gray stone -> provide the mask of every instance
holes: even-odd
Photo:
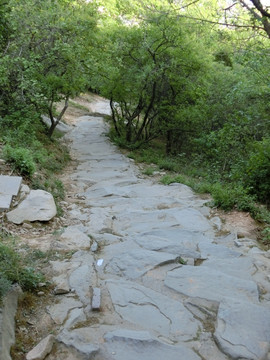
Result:
[[[66,319],[69,312],[71,310],[75,308],[79,308],[82,307],[82,303],[79,301],[73,298],[63,297],[57,304],[47,307],[47,310],[53,320],[56,324],[62,325]]]
[[[107,280],[107,284],[115,309],[123,319],[137,325],[146,330],[151,330],[168,338],[174,341],[186,341],[195,337],[200,325],[198,321],[194,319],[190,312],[184,307],[182,303],[138,284],[121,280]]]
[[[236,298],[244,300],[249,300],[253,302],[258,302],[258,290],[255,282],[228,275],[220,271],[204,266],[193,267],[188,265],[168,272],[165,282],[165,285],[186,296],[200,298],[213,301],[221,301],[225,298]]]
[[[169,345],[157,340],[146,331],[135,331],[124,329],[121,329],[108,333],[104,337],[106,341],[105,346],[107,350],[107,353],[113,355],[112,359],[119,360],[165,360],[163,359],[176,360],[182,359],[189,360],[200,360],[200,357],[191,350],[183,346],[178,345],[174,346]]]
[[[14,286],[8,293],[4,298],[0,310],[0,356],[1,360],[12,360],[10,355],[10,351],[11,347],[15,342],[15,317],[17,309],[18,298],[22,291],[19,286]]]
[[[27,353],[26,358],[26,360],[43,360],[51,351],[54,343],[55,337],[52,335],[48,335],[48,336],[39,342],[31,351]]]
[[[20,190],[20,200],[24,199],[30,192],[31,191],[28,185],[24,184],[22,184]]]
[[[179,223],[182,228],[187,229],[194,231],[196,231],[205,232],[211,230],[212,228],[209,221],[197,210],[193,208],[189,208],[185,209],[182,209],[174,213],[175,218],[177,219]]]
[[[145,232],[152,228],[153,229],[159,229],[172,227],[176,227],[176,226],[180,229],[184,229],[188,230],[205,232],[212,229],[211,225],[207,220],[200,212],[195,209],[190,208],[184,209],[172,208],[174,209],[152,210],[153,211],[145,210],[136,211],[132,210],[126,210],[126,213],[122,215],[114,221],[114,228],[116,232],[125,231],[125,233],[128,229],[129,234],[133,233],[140,233]]]
[[[17,196],[21,185],[22,179],[22,177],[14,176],[0,175],[0,194],[11,195]]]
[[[67,132],[71,131],[72,127],[68,125],[61,121],[60,121],[57,126],[56,129],[62,133],[69,133]],[[49,127],[51,126],[51,122],[50,118],[46,117],[48,116],[42,115],[41,117],[44,124]],[[56,122],[56,119],[55,120]]]
[[[199,232],[180,229],[170,229],[165,230],[156,230],[144,233],[135,237],[134,240],[141,246],[146,249],[176,254],[182,256],[196,259],[201,257],[200,252],[198,252],[198,244],[204,241],[209,242],[208,238]]]
[[[257,269],[254,265],[252,259],[248,257],[231,258],[217,259],[213,257],[212,258],[205,260],[201,265],[202,267],[206,266],[213,269],[213,272],[217,270],[231,276],[245,279],[250,280],[252,275],[256,273]]]
[[[92,310],[99,311],[101,306],[101,293],[100,288],[93,288],[92,305]]]
[[[17,196],[21,185],[22,179],[22,177],[14,176],[0,175],[0,212],[3,211],[7,210],[10,208],[13,197],[13,196]]]
[[[179,255],[177,254],[170,254],[163,252],[159,252],[138,248],[130,248],[130,246],[125,246],[129,244],[118,244],[113,246],[117,249],[120,250],[118,254],[113,257],[108,263],[105,268],[105,272],[112,274],[120,275],[129,279],[135,279],[143,275],[148,271],[158,266],[161,266],[170,263],[174,262],[178,259]],[[127,248],[127,250],[123,249]]]
[[[219,232],[220,231],[222,227],[222,223],[221,219],[217,216],[214,216],[216,217],[212,217],[210,220],[212,224],[213,222],[213,224],[216,228]]]
[[[85,334],[80,332],[80,329],[71,331],[65,329],[58,335],[57,340],[60,342],[65,344],[66,346],[75,348],[78,352],[82,354],[87,356],[88,360],[89,359],[93,356],[99,352],[99,346],[89,343],[89,340],[84,336]]]
[[[73,266],[72,270],[68,273],[69,279],[69,285],[71,289],[76,292],[82,302],[86,305],[90,303],[90,287],[94,278],[95,274],[93,265],[94,263],[94,259],[92,255],[87,251],[78,251],[71,257],[70,261]]]
[[[57,212],[55,203],[52,195],[46,191],[40,190],[31,190],[28,196],[21,202],[17,208],[7,213],[7,219],[12,222],[16,224],[20,224],[26,221],[49,221],[55,216]]]
[[[92,252],[96,252],[98,249],[98,244],[96,242],[92,242],[94,243],[92,244],[90,249]]]
[[[201,254],[201,258],[206,259],[212,257],[219,258],[217,259],[225,258],[223,259],[232,258],[239,258],[242,254],[238,251],[233,250],[223,245],[206,242],[200,242],[198,245],[198,250],[199,250]]]
[[[86,316],[84,312],[83,308],[75,308],[70,311],[68,315],[68,318],[63,326],[67,329],[73,328],[75,326],[79,323],[85,322],[86,320]]]
[[[12,200],[12,195],[0,194],[0,212],[7,210],[10,208]]]
[[[68,281],[67,274],[63,274],[56,277],[53,277],[53,283],[57,284],[54,290],[54,294],[56,295],[60,295],[64,294],[69,293],[70,289],[69,283]]]
[[[212,334],[208,333],[201,333],[200,336],[199,340],[194,343],[192,343],[192,349],[204,359],[207,360],[228,360],[228,356],[221,352],[212,338]]]
[[[60,237],[61,244],[62,242],[64,246],[64,247],[70,250],[89,249],[90,247],[90,238],[79,229],[78,227],[74,226],[68,226]]]
[[[72,272],[69,278],[69,282],[70,288],[75,290],[76,293],[84,304],[89,304],[90,302],[90,296],[91,276],[94,270],[91,265],[84,264],[80,266],[77,269]]]
[[[218,303],[210,301],[205,299],[199,298],[189,298],[184,301],[184,303],[185,307],[197,318],[205,322],[209,322],[210,321],[214,323],[216,318],[216,316],[218,309]]]
[[[270,349],[270,317],[269,308],[249,303],[244,302],[240,301],[228,302],[229,301],[221,302],[218,313],[216,331],[214,335],[216,340],[222,351],[234,359],[239,359],[254,360],[265,359]]]

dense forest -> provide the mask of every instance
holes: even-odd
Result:
[[[119,145],[129,150],[130,156],[171,172],[161,180],[165,183],[179,181],[191,185],[198,191],[212,193],[215,205],[220,206],[225,210],[233,208],[248,211],[259,220],[269,224],[270,188],[270,10],[264,0],[193,0],[106,0],[102,1],[64,0],[0,0],[0,138],[4,158],[32,182],[33,186],[51,187],[57,194],[61,194],[61,185],[56,179],[49,180],[48,172],[54,173],[68,158],[67,154],[58,144],[57,125],[63,116],[70,99],[85,91],[93,91],[109,99],[112,112],[110,137]],[[37,169],[48,169],[42,179],[34,175]],[[50,119],[51,125],[48,129],[42,121],[42,114]],[[55,104],[62,100],[64,104],[62,111],[56,112]],[[270,241],[270,228],[266,226],[263,237]]]

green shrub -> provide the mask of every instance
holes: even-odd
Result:
[[[12,284],[8,279],[4,277],[3,278],[1,274],[0,275],[0,302],[1,300],[1,299],[8,291],[12,285]]]
[[[10,288],[11,284],[16,283],[20,285],[22,289],[27,291],[31,291],[35,290],[40,282],[44,281],[43,275],[35,272],[34,268],[25,266],[24,261],[19,255],[19,254],[14,251],[12,247],[0,243],[0,296],[3,296]]]
[[[156,170],[156,169],[152,167],[150,167],[146,168],[143,172],[143,174],[148,176],[152,176],[153,174]]]
[[[246,169],[247,176],[244,177],[244,181],[245,185],[249,187],[251,193],[256,195],[259,200],[270,206],[270,143],[270,138],[268,138],[254,144],[254,148],[252,153],[247,164]]]
[[[176,172],[177,171],[179,167],[176,161],[172,159],[168,158],[165,158],[158,161],[158,165],[160,169],[164,169],[164,170]]]
[[[270,228],[268,225],[267,228],[266,226],[262,232],[262,240],[265,244],[269,245],[270,243]]]
[[[244,187],[240,185],[236,185],[216,183],[212,185],[211,193],[213,197],[214,201],[214,205],[219,207],[224,210],[230,210],[236,208],[241,211],[252,211],[254,206],[254,198],[248,194],[248,190],[244,188]]]
[[[4,159],[13,166],[14,169],[18,171],[21,175],[23,175],[31,177],[34,173],[36,169],[34,161],[31,153],[28,149],[20,147],[13,148],[13,147],[9,145],[5,145],[4,149],[3,150]]]

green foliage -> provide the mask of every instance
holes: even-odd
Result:
[[[214,201],[214,205],[219,207],[224,210],[230,210],[235,208],[241,211],[253,211],[254,205],[254,198],[248,194],[247,190],[240,185],[234,185],[217,183],[213,184],[211,193],[213,197]]]
[[[11,288],[12,284],[7,278],[3,277],[0,274],[0,302],[1,304],[1,300],[9,290]]]
[[[262,236],[262,240],[264,244],[270,245],[270,227],[268,226],[266,227],[265,227],[261,234]]]
[[[54,104],[62,99],[67,100],[71,97],[86,89],[88,77],[93,65],[89,53],[95,38],[93,30],[96,26],[96,9],[94,4],[78,1],[76,3],[59,0],[49,0],[45,1],[27,0],[20,1],[14,0],[9,0],[8,5],[9,11],[4,18],[7,33],[8,43],[0,57],[0,117],[13,116],[18,109],[34,108],[38,116],[45,113],[51,118],[52,124],[49,132],[51,136],[65,109],[55,121],[53,115]],[[1,50],[1,35],[0,37],[0,52]]]
[[[245,168],[247,176],[244,178],[244,182],[247,187],[249,187],[251,193],[256,194],[257,198],[261,201],[269,205],[270,203],[270,142],[270,138],[266,138],[259,142],[255,142],[253,145],[253,148],[247,161]]]
[[[151,167],[147,167],[143,172],[143,174],[148,176],[152,176],[153,174],[156,170],[155,168]]]
[[[0,242],[0,298],[10,289],[11,284],[18,283],[24,291],[31,291],[35,290],[40,282],[44,281],[44,277],[39,273],[35,272],[34,268],[29,266],[25,266],[24,259],[10,246],[5,245]]]
[[[159,136],[171,131],[180,134],[184,141],[193,124],[188,124],[183,118],[188,117],[191,110],[189,105],[195,103],[197,98],[200,94],[200,73],[206,66],[207,53],[203,57],[197,56],[204,51],[195,41],[191,41],[193,35],[186,21],[178,18],[169,13],[164,14],[160,11],[152,11],[143,6],[141,9],[144,13],[144,21],[138,20],[138,24],[128,26],[124,23],[120,24],[117,22],[104,30],[104,36],[111,38],[111,47],[105,47],[103,65],[101,72],[96,80],[97,87],[103,95],[110,99],[112,111],[112,119],[116,137],[122,146],[137,148]],[[193,113],[200,113],[195,109]]]
[[[28,149],[20,147],[14,148],[9,145],[6,145],[3,150],[4,159],[13,166],[13,168],[19,172],[20,174],[31,177],[34,173],[36,169],[34,161],[31,153]]]

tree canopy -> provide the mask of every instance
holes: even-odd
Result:
[[[237,0],[230,2],[226,0],[112,0],[19,0],[0,0],[0,118],[2,139],[7,145],[14,140],[14,134],[26,134],[33,139],[35,131],[40,128],[42,114],[47,114],[52,122],[47,135],[52,135],[68,104],[69,99],[88,89],[94,90],[110,100],[112,112],[112,138],[123,146],[133,149],[148,146],[157,142],[162,143],[167,156],[178,157],[190,164],[207,168],[209,177],[214,181],[236,182],[245,188],[248,193],[266,203],[270,203],[269,107],[270,89],[268,81],[270,70],[269,59],[270,9],[262,0]],[[55,110],[55,104],[63,99],[65,104],[59,114]]]

